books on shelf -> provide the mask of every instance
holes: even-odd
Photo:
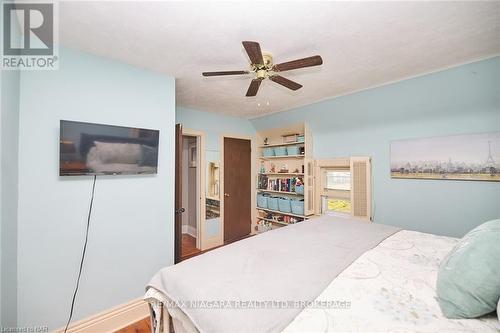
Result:
[[[267,175],[259,174],[258,189],[263,190],[268,190],[280,192],[287,192],[296,193],[296,185],[303,185],[303,178],[299,177],[293,177],[270,179]]]

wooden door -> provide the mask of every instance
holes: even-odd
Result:
[[[227,243],[240,239],[250,234],[251,230],[251,186],[252,182],[251,169],[251,141],[243,139],[229,138],[225,137],[224,141],[224,242]]]
[[[177,263],[181,261],[181,250],[182,242],[181,244],[182,230],[182,217],[184,210],[182,206],[182,172],[183,150],[183,143],[182,124],[176,124],[175,143],[175,196],[174,219],[175,226],[174,229],[174,263]]]

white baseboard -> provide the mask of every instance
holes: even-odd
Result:
[[[111,333],[133,324],[149,316],[150,314],[148,304],[141,298],[105,311],[85,319],[76,322],[70,325],[66,333],[93,333],[97,332],[104,333]],[[63,328],[56,330],[55,333],[59,333],[64,332],[64,326]]]
[[[195,238],[197,238],[197,235],[196,228],[193,227],[189,225],[182,225],[182,233],[188,234],[189,235]]]

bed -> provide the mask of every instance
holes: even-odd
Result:
[[[457,239],[410,231],[344,217],[322,216],[302,223],[267,232],[215,250],[162,270],[155,275],[148,286],[145,298],[149,303],[152,311],[152,329],[156,332],[168,332],[173,328],[176,333],[192,332],[418,332],[500,332],[500,324],[495,314],[478,319],[452,320],[444,318],[435,297],[435,286],[439,261],[456,245]]]

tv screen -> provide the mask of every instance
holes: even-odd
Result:
[[[107,175],[130,174],[157,174],[158,149],[159,145],[159,131],[150,129],[134,128],[72,121],[60,120],[60,176],[85,175]]]

